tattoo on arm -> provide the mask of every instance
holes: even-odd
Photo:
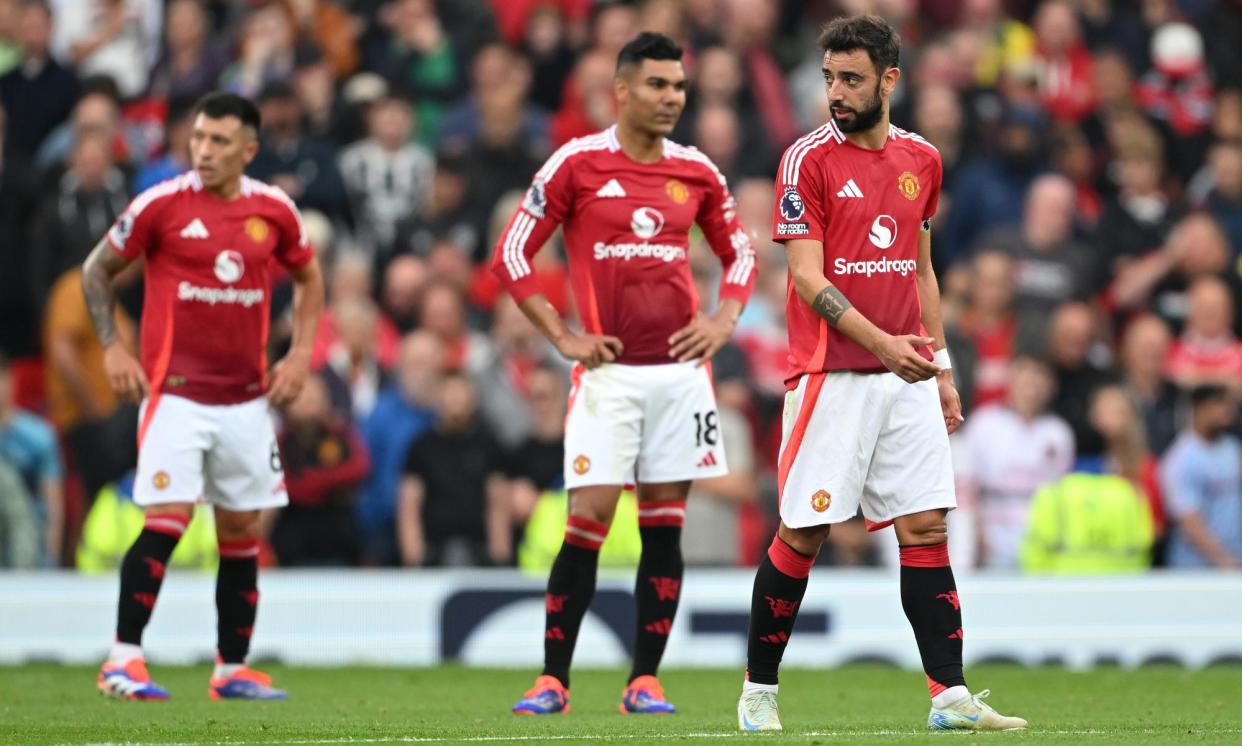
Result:
[[[97,244],[83,266],[82,283],[86,304],[96,330],[100,343],[105,347],[116,340],[117,334],[114,318],[115,296],[112,285],[112,279],[128,262],[111,248],[106,239]]]
[[[853,305],[835,285],[829,285],[818,294],[812,304],[812,308],[822,317],[835,327],[841,318]]]

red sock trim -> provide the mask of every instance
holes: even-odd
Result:
[[[900,565],[908,567],[923,567],[928,568],[950,566],[947,541],[935,545],[919,546],[899,546]]]
[[[638,503],[638,522],[640,527],[659,526],[669,526],[680,527],[684,525],[686,508],[686,500],[676,501],[654,501]]]
[[[947,690],[948,687],[935,681],[925,674],[925,676],[930,696],[934,697]]]
[[[568,517],[564,541],[569,544],[593,551],[598,551],[607,537],[608,527],[603,523],[572,515]]]
[[[179,513],[150,513],[145,516],[143,529],[167,535],[179,539],[184,533],[188,525],[190,517]]]
[[[244,540],[219,541],[219,552],[221,559],[238,559],[257,558],[259,554],[260,544],[257,539],[248,539]]]
[[[777,535],[768,549],[768,557],[777,570],[788,576],[799,579],[807,578],[816,557],[800,554]]]

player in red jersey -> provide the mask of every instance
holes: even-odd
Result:
[[[620,51],[613,90],[619,105],[618,124],[600,133],[571,141],[557,151],[537,173],[522,203],[496,245],[492,266],[524,312],[565,358],[575,362],[565,438],[565,480],[571,496],[565,540],[550,573],[546,595],[545,666],[535,685],[513,709],[525,715],[568,711],[569,668],[579,627],[594,592],[598,555],[624,484],[637,482],[643,549],[636,582],[637,626],[633,668],[621,701],[621,712],[646,713],[673,712],[655,676],[677,609],[683,571],[680,538],[690,480],[727,474],[707,360],[727,341],[754,283],[754,254],[722,174],[700,151],[667,140],[685,105],[686,78],[681,63],[682,50],[667,36],[644,32]],[[574,295],[585,332],[570,331],[544,296],[530,260],[559,225],[563,228]],[[724,266],[716,313],[701,314],[688,261],[690,229],[696,222]]]
[[[216,597],[218,616],[218,661],[208,690],[211,698],[284,699],[286,693],[272,688],[268,677],[245,666],[258,603],[257,576],[261,509],[285,506],[287,498],[269,405],[282,406],[297,396],[308,374],[311,348],[323,301],[322,275],[294,204],[283,191],[242,175],[258,150],[259,112],[252,102],[231,94],[208,94],[197,106],[190,147],[193,170],[151,188],[137,196],[85,262],[83,284],[86,301],[105,352],[105,368],[115,392],[142,404],[139,416],[139,455],[133,501],[146,509],[145,526],[122,562],[116,638],[97,681],[100,692],[125,699],[167,699],[168,693],[149,679],[140,640],[157,598],[168,561],[200,498],[213,505],[220,552]],[[145,299],[141,325],[141,364],[118,341],[113,321],[114,295],[110,281],[133,260],[144,256]],[[289,271],[294,282],[293,337],[291,351],[268,372],[266,354],[273,257]]]
[[[787,149],[777,179],[774,239],[785,243],[790,271],[787,310],[791,354],[778,473],[781,525],[754,579],[746,677],[738,707],[739,727],[744,730],[780,730],[776,701],[778,667],[805,591],[809,570],[832,524],[854,518],[860,506],[871,529],[893,524],[900,544],[902,604],[914,631],[933,701],[928,723],[932,729],[1005,729],[1026,727],[1024,719],[1000,716],[965,686],[962,665],[962,627],[959,601],[948,559],[945,513],[956,505],[948,436],[963,420],[945,345],[937,282],[931,266],[929,222],[936,209],[943,174],[938,151],[923,139],[889,124],[889,98],[898,81],[898,36],[883,19],[871,15],[833,20],[819,38],[831,120]]]

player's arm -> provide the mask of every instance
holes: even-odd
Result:
[[[572,198],[572,164],[566,161],[568,144],[551,157],[534,179],[523,201],[500,236],[494,249],[491,268],[532,324],[552,343],[563,357],[592,369],[616,359],[623,349],[621,341],[615,336],[584,334],[571,331],[544,295],[540,282],[532,267],[532,258],[542,247],[568,213]]]
[[[116,300],[112,281],[133,259],[114,248],[108,237],[99,241],[85,261],[83,268],[82,283],[85,302],[99,340],[104,350],[104,368],[113,391],[122,399],[137,403],[149,393],[149,383],[139,361],[119,341],[115,321]]]
[[[702,363],[710,359],[727,341],[733,332],[755,282],[755,253],[749,237],[736,215],[735,203],[718,171],[713,167],[713,171],[718,180],[709,190],[696,218],[711,248],[724,266],[718,294],[719,300],[717,309],[711,316],[697,312],[688,324],[669,337],[670,357],[682,362],[697,359]]]
[[[815,239],[788,239],[785,244],[790,273],[798,296],[830,324],[873,354],[891,371],[910,383],[929,379],[937,373],[937,367],[917,353],[917,349],[932,343],[933,339],[916,335],[890,335],[876,326],[852,305],[849,299],[824,275],[823,256],[823,243]]]
[[[293,283],[293,325],[291,346],[287,354],[273,367],[268,396],[273,405],[280,407],[289,403],[299,394],[310,371],[311,350],[319,321],[324,301],[324,286],[321,269],[317,259],[312,257],[307,263],[289,269]]]
[[[921,321],[923,326],[935,340],[932,345],[934,356],[933,362],[938,368],[937,378],[943,414],[948,432],[954,433],[963,421],[960,397],[956,389],[949,358],[943,324],[938,283],[931,261],[931,230],[925,225],[919,236],[916,277],[917,290],[921,306]]]

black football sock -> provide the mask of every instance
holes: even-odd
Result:
[[[544,642],[545,660],[543,674],[553,676],[568,688],[570,681],[569,671],[580,626],[594,594],[600,547],[607,535],[608,527],[601,523],[571,515],[568,519],[564,541],[550,572],[545,599],[546,613]]]
[[[963,671],[963,636],[960,603],[948,557],[947,542],[929,546],[900,546],[900,581],[902,606],[914,632],[931,696],[935,696],[953,686],[966,686]]]
[[[677,610],[684,571],[684,564],[680,544],[682,527],[685,517],[685,501],[654,501],[638,503],[638,517],[642,548],[635,586],[636,610],[636,630],[634,659],[629,681],[645,675],[655,676],[666,645]]]
[[[778,670],[795,622],[798,609],[807,588],[809,572],[815,558],[800,554],[778,537],[774,539],[757,571],[753,589],[747,652],[747,680],[757,684],[777,685],[778,681]]]
[[[149,513],[145,519],[143,529],[123,559],[120,570],[120,588],[116,634],[116,642],[140,647],[143,632],[149,621],[161,587],[167,563],[189,522],[189,516],[173,513]]]
[[[257,583],[259,540],[220,541],[220,561],[217,578],[216,601],[218,616],[218,652],[221,664],[243,664],[248,653],[256,617],[259,594]]]

